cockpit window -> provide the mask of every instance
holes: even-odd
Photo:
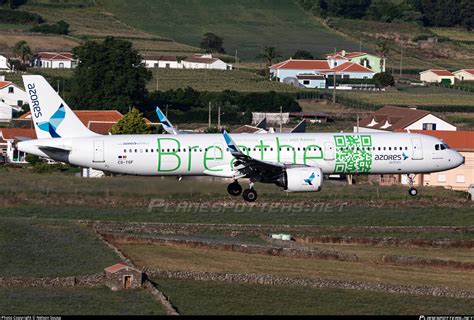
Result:
[[[435,150],[439,150],[440,148],[439,149],[440,145],[438,144],[435,145]]]
[[[443,145],[445,148],[446,149],[450,149],[450,148],[447,144],[443,144]]]
[[[444,144],[442,144],[440,145],[441,149],[441,150],[445,150],[446,148]]]

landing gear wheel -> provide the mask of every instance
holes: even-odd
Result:
[[[245,201],[250,202],[254,202],[257,198],[257,194],[255,190],[251,189],[246,189],[243,193],[243,197]]]
[[[228,193],[233,196],[237,196],[241,195],[242,191],[242,189],[241,185],[237,182],[232,182],[234,183],[230,183],[227,188]]]
[[[412,187],[412,189],[411,187],[408,191],[409,195],[414,197],[415,196],[417,195],[417,189]]]

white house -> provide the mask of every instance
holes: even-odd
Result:
[[[146,55],[142,55],[143,59],[142,61],[145,65],[146,68],[163,68],[180,69],[184,66],[179,62],[175,56],[150,55]]]
[[[75,60],[72,53],[68,52],[39,52],[34,56],[33,61],[33,67],[60,69],[69,69],[77,67],[77,60]]]
[[[308,74],[298,74],[296,77],[298,81],[299,84],[307,88],[325,88],[326,86],[326,79],[324,75]]]
[[[213,58],[211,54],[196,54],[185,59],[181,61],[183,68],[188,69],[209,69],[228,70],[232,70],[232,65],[228,64],[221,60],[217,58]]]
[[[410,108],[391,106],[385,106],[372,114],[360,120],[358,129],[354,126],[354,132],[373,132],[388,131],[386,132],[405,130],[437,130],[454,131],[458,130],[455,126],[436,116],[427,111]]]
[[[325,75],[326,79],[335,75],[336,75],[336,78],[355,79],[370,79],[374,76],[375,72],[357,63],[350,62],[345,60],[341,60],[341,64],[331,64],[335,67],[330,67],[331,60],[302,60],[291,59],[269,66],[272,77],[276,77],[278,81],[288,83],[293,79],[297,79],[297,75],[310,73],[318,75],[319,74]]]
[[[18,150],[16,147],[17,142],[28,139],[36,139],[35,129],[11,128],[0,128],[0,162],[17,163],[26,163],[25,158],[26,154]]]
[[[10,69],[8,65],[8,59],[13,57],[10,54],[4,53],[0,53],[0,71],[10,71]]]
[[[429,69],[431,70],[426,70],[419,73],[420,75],[420,80],[424,82],[431,83],[438,83],[447,84],[451,85],[454,84],[455,78],[454,74],[447,70]]]
[[[27,101],[27,95],[25,91],[13,83],[9,81],[5,81],[2,75],[0,78],[0,101],[12,107],[18,111],[20,110],[23,103]]]
[[[463,69],[453,72],[455,78],[461,81],[474,81],[474,69]]]

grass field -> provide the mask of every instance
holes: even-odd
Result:
[[[160,304],[153,300],[152,296],[144,290],[121,291],[113,292],[108,288],[56,288],[52,289],[40,288],[20,288],[8,289],[0,288],[0,309],[3,314],[18,315],[22,314],[51,315],[134,315],[164,315],[165,313]]]
[[[423,286],[424,285],[464,289],[471,290],[474,285],[473,271],[448,270],[437,268],[389,265],[363,256],[359,261],[355,262],[315,259],[273,256],[258,254],[251,254],[211,249],[201,249],[170,245],[119,245],[120,249],[135,263],[140,267],[156,268],[161,270],[211,272],[225,272],[267,274],[277,275],[285,277],[298,277],[349,280]],[[463,256],[469,256],[469,250],[463,250]],[[417,250],[413,250],[411,254],[416,255]],[[437,256],[444,256],[441,252]],[[356,248],[351,250],[356,252]]]
[[[0,30],[0,46],[3,45],[9,47],[11,51],[16,42],[23,40],[27,41],[33,52],[44,51],[70,51],[74,47],[78,46],[81,42],[77,39],[72,37],[56,35],[47,35],[27,33],[15,32],[5,32]]]
[[[464,29],[448,28],[431,28],[431,31],[437,35],[437,36],[444,37],[448,38],[452,40],[469,41],[474,41],[474,36],[473,32]]]
[[[207,0],[203,1],[191,0],[187,1],[149,0],[133,3],[123,0],[102,0],[98,3],[106,10],[114,14],[120,20],[132,26],[147,32],[167,37],[179,42],[198,47],[203,34],[211,31],[224,38],[224,48],[232,57],[237,49],[239,58],[246,60],[255,60],[262,47],[269,45],[275,46],[285,58],[291,55],[298,49],[308,50],[318,57],[333,51],[335,47],[339,49],[353,50],[357,49],[357,44],[325,28],[315,19],[300,8],[295,1],[280,0],[276,1],[265,0],[259,1],[242,0],[224,3],[216,0]]]
[[[68,276],[99,273],[106,267],[119,262],[119,258],[97,238],[93,232],[85,227],[73,222],[56,222],[45,220],[8,218],[0,217],[0,260],[2,264],[0,271],[0,276],[30,276],[34,277],[47,276]]]
[[[340,93],[340,95],[366,102],[382,106],[387,104],[401,106],[472,106],[474,112],[474,94],[466,92],[444,88],[436,87],[422,87],[418,88],[407,88],[403,90],[380,92],[364,92],[360,91],[354,92],[348,92]]]
[[[323,315],[332,314],[336,315],[345,314],[349,315],[390,314],[469,314],[474,307],[474,303],[468,300],[418,296],[407,296],[396,294],[336,289],[320,289],[281,287],[247,284],[234,284],[177,280],[158,280],[159,287],[170,299],[182,315],[267,315]]]
[[[297,92],[302,90],[289,85],[274,81],[270,82],[264,77],[251,72],[238,70],[191,70],[169,69],[160,69],[157,71],[153,69],[153,80],[149,82],[147,88],[150,90],[158,90],[163,91],[173,89],[191,87],[196,90],[203,91],[221,91],[226,90],[262,92],[266,91],[289,92]]]
[[[401,53],[401,47],[403,47],[403,56],[402,65],[403,69],[420,69],[441,68],[456,69],[464,68],[472,63],[474,56],[472,49],[465,46],[449,42],[436,43],[436,46],[430,46],[422,47],[415,41],[417,36],[435,36],[437,31],[433,31],[425,27],[410,23],[398,23],[396,22],[388,23],[366,20],[356,20],[337,18],[330,18],[328,25],[341,33],[361,42],[362,50],[375,50],[377,39],[383,39],[387,40],[389,51],[387,58],[387,71],[393,71],[398,72],[400,67]]]
[[[54,23],[60,20],[66,20],[70,25],[70,32],[71,36],[81,39],[101,40],[106,36],[112,36],[131,41],[136,49],[142,52],[148,52],[181,55],[187,55],[200,51],[200,49],[189,45],[175,42],[155,34],[151,34],[126,24],[120,21],[112,14],[97,6],[77,7],[46,6],[30,4],[23,7],[25,10],[39,14],[46,19],[48,23]]]

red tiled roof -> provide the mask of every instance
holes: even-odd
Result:
[[[11,84],[13,83],[9,81],[0,81],[0,89],[1,89],[10,85]]]
[[[474,131],[455,131],[433,130],[410,130],[410,132],[415,133],[427,134],[442,140],[442,141],[450,146],[450,148],[455,149],[459,151],[474,151]],[[402,131],[401,129],[396,131]]]
[[[128,264],[124,263],[117,263],[117,264],[110,266],[104,269],[105,272],[109,273],[113,273],[124,268],[129,267],[130,269],[130,266]]]
[[[474,75],[474,69],[462,69],[457,71],[456,72],[456,73],[459,72],[463,71],[468,73],[472,75]]]
[[[385,106],[372,114],[360,120],[359,126],[369,128],[382,130],[393,131],[398,129],[402,130],[411,124],[431,113],[423,110],[417,110],[408,108],[391,106]],[[385,128],[380,128],[388,122],[391,125]],[[373,120],[377,123],[372,126],[368,126]]]
[[[73,60],[73,54],[69,52],[40,52],[35,56],[43,60]]]
[[[271,69],[289,69],[310,70],[329,70],[330,68],[328,63],[327,60],[302,60],[290,59],[276,64],[275,64],[269,67]]]
[[[115,110],[75,110],[74,112],[77,116],[86,126],[92,121],[99,122],[97,121],[104,122],[116,122],[120,120],[123,116],[119,111]]]
[[[14,128],[0,128],[0,136],[2,136],[4,140],[18,140],[22,138],[25,138],[36,139],[36,134],[34,129]]]
[[[446,70],[441,70],[429,69],[431,70],[422,71],[425,72],[430,71],[436,74],[436,75],[443,76],[454,76],[450,71]]]
[[[106,135],[109,133],[112,128],[117,122],[104,122],[90,121],[88,124],[88,128],[92,131],[99,134]]]
[[[116,122],[120,120],[123,116],[119,111],[115,110],[75,110],[74,112],[81,121],[86,126],[92,121],[112,122]],[[32,113],[28,112],[19,117],[19,119],[30,119]]]
[[[346,72],[365,73],[374,73],[373,71],[359,64],[351,62],[346,62],[333,68],[327,71],[325,71],[326,73],[337,72]]]

